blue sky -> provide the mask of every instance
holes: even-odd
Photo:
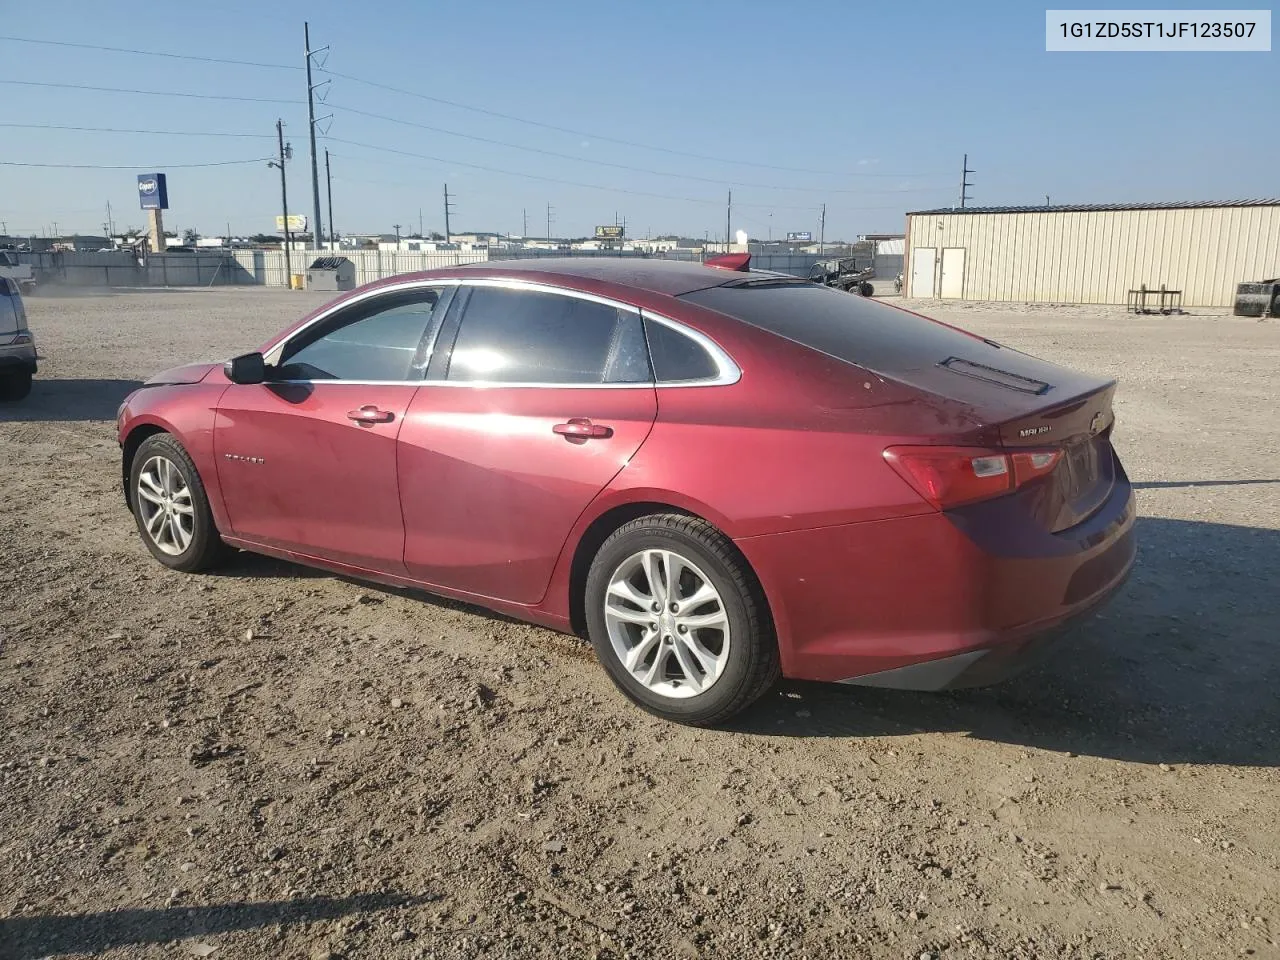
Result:
[[[818,228],[818,206],[827,203],[826,238],[903,230],[903,212],[955,202],[963,153],[969,153],[975,204],[1084,202],[1229,199],[1280,195],[1280,132],[1272,121],[1280,78],[1279,54],[1045,53],[1043,6],[1024,2],[859,4],[790,5],[756,0],[430,3],[395,0],[365,4],[277,2],[122,6],[79,2],[6,5],[0,35],[301,66],[304,18],[333,71],[541,124],[523,123],[334,77],[328,92],[334,175],[335,226],[341,231],[406,232],[442,229],[442,183],[457,195],[452,229],[519,232],[527,209],[530,236],[544,234],[546,204],[554,206],[553,234],[579,235],[624,216],[630,233],[724,234],[726,191],[734,189],[734,226],[756,238]],[[290,166],[290,211],[310,213],[304,74],[299,70],[222,65],[0,40],[0,79],[285,100],[278,103],[191,99],[0,84],[0,123],[254,134],[237,138],[0,127],[0,161],[140,165],[117,171],[0,166],[0,218],[12,232],[100,231],[109,199],[118,225],[141,225],[134,173],[167,170],[171,205],[165,225],[210,233],[271,231],[279,205],[279,176],[262,162],[182,170],[171,164],[263,159],[274,152],[274,120],[282,116],[296,155]],[[352,109],[438,129],[429,130],[352,113]]]

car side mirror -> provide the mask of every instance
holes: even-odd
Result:
[[[259,384],[265,381],[265,363],[262,353],[255,352],[236,357],[224,363],[224,372],[227,379],[236,384]]]

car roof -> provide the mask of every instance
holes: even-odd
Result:
[[[465,277],[469,275],[521,278],[574,287],[585,281],[617,285],[672,296],[676,296],[746,278],[752,274],[706,266],[701,263],[632,257],[559,257],[486,261],[430,271],[416,275],[424,278],[437,277]]]

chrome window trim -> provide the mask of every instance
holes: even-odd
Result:
[[[664,316],[641,309],[642,317],[660,324],[694,341],[711,357],[717,368],[716,377],[679,381],[655,381],[658,388],[723,386],[735,384],[741,379],[741,370],[733,359],[713,340],[701,332]],[[652,364],[652,353],[650,359]]]
[[[340,311],[352,306],[383,295],[428,288],[458,285],[462,281],[457,278],[443,278],[439,279],[407,281],[373,289],[337,303],[316,316],[302,326],[292,331],[275,342],[263,353],[264,363],[271,367],[276,365],[285,347],[314,326],[325,321]],[[366,381],[371,382],[415,383],[421,380],[405,380],[403,381]],[[304,383],[313,381],[268,381],[279,383]],[[337,382],[335,381],[314,381],[315,382]]]
[[[449,286],[485,286],[555,294],[589,301],[634,314],[667,327],[691,339],[710,355],[718,370],[714,378],[684,381],[648,381],[629,383],[579,383],[433,380],[425,379],[385,381],[324,379],[318,380],[267,380],[268,384],[309,385],[323,384],[439,386],[457,388],[497,389],[524,388],[553,389],[651,389],[725,386],[737,383],[741,377],[741,370],[729,355],[714,341],[702,333],[670,318],[615,299],[542,282],[511,278],[451,277],[407,281],[373,289],[338,303],[271,345],[264,354],[264,363],[274,366],[288,343],[341,310],[379,296],[425,288]],[[432,354],[440,331],[439,325],[433,335]]]

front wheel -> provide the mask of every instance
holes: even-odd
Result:
[[[871,297],[874,293],[874,288],[872,284],[864,281],[859,286],[859,292],[864,297]]]
[[[220,558],[224,548],[215,526],[203,484],[192,460],[180,443],[171,435],[162,433],[146,438],[135,453],[130,472],[129,490],[134,516],[143,541],[155,559],[167,567],[184,572],[199,572],[213,567]]]
[[[662,718],[693,725],[716,725],[744,709],[770,688],[779,676],[778,651],[772,623],[762,590],[744,558],[725,535],[706,522],[683,514],[646,515],[621,527],[604,542],[592,564],[586,583],[586,606],[589,635],[597,655],[617,687],[634,702]]]

